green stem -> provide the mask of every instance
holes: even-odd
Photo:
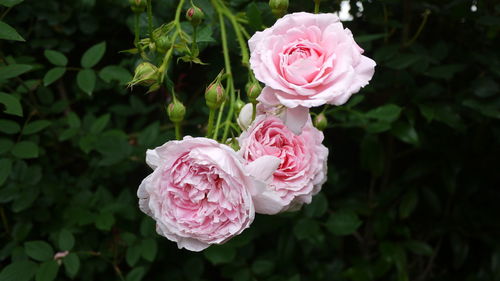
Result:
[[[213,138],[215,140],[217,140],[218,136],[218,133],[220,125],[222,118],[223,113],[225,105],[225,101],[224,101],[219,109],[219,111],[217,119],[214,133]]]
[[[206,136],[208,137],[211,136],[212,131],[214,123],[215,113],[215,109],[210,109],[209,114],[208,124]]]
[[[320,4],[320,0],[315,0],[315,4],[314,13],[317,14],[319,13]]]
[[[139,24],[140,20],[140,15],[139,13],[135,13],[135,18],[134,29],[135,35],[134,44],[138,50],[139,55],[141,52],[141,48],[139,43],[140,33],[140,28]]]
[[[257,112],[256,107],[257,104],[256,103],[252,103],[252,122],[255,120],[256,116],[256,110]]]
[[[423,14],[423,18],[421,23],[416,33],[415,34],[409,41],[404,44],[405,47],[408,47],[412,45],[420,35],[423,30],[425,26],[429,15],[430,15],[431,11],[428,9],[426,9]]]
[[[176,122],[174,123],[176,139],[179,140],[183,139],[182,138],[181,127],[181,122]]]
[[[153,30],[152,17],[153,19],[152,12],[152,0],[147,0],[147,6],[148,24],[149,34],[151,41],[155,42],[154,41],[153,34]]]
[[[242,57],[242,63],[245,67],[249,65],[249,53],[247,45],[247,42],[243,36],[241,28],[241,26],[238,22],[236,16],[223,4],[225,3],[220,2],[221,7],[222,11],[224,14],[230,21],[236,34],[237,40],[240,46]]]

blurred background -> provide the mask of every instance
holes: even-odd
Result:
[[[134,17],[127,0],[76,0],[70,1],[0,0],[0,281],[101,280],[277,280],[423,281],[428,280],[500,280],[500,126],[500,5],[499,1],[432,0],[322,1],[321,12],[337,12],[364,50],[378,64],[373,80],[344,106],[327,108],[328,128],[324,130],[325,144],[330,150],[328,180],[311,204],[297,212],[272,216],[258,215],[250,229],[223,246],[214,246],[201,253],[178,250],[176,244],[156,234],[153,220],[139,211],[135,193],[140,182],[150,171],[144,162],[145,151],[174,138],[173,128],[163,109],[172,96],[162,88],[146,95],[147,88],[126,86],[141,58],[121,51],[133,48]],[[203,65],[173,61],[170,75],[176,91],[188,109],[183,131],[194,136],[202,136],[208,113],[203,97],[204,89],[223,67],[220,40],[220,28],[209,0],[192,0],[205,12],[204,33],[198,39]],[[275,21],[267,1],[226,0],[232,10],[248,20],[246,27],[250,35]],[[236,88],[243,90],[248,78],[247,69],[241,66],[239,47],[228,23],[229,40]],[[177,1],[154,1],[154,27],[173,20]],[[289,12],[314,10],[313,0],[290,0]],[[141,14],[142,37],[147,33],[147,15]]]

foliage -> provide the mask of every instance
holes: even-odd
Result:
[[[500,85],[500,5],[489,1],[412,0],[349,1],[354,21],[343,23],[351,29],[368,56],[374,58],[378,65],[372,82],[345,105],[324,109],[330,125],[325,130],[325,143],[330,149],[328,181],[312,203],[298,212],[272,216],[258,215],[251,228],[227,244],[196,253],[178,250],[174,244],[156,234],[153,222],[138,210],[135,192],[142,178],[149,172],[144,163],[145,151],[175,137],[174,126],[167,118],[164,107],[172,98],[172,91],[161,88],[145,95],[146,89],[139,86],[125,87],[141,57],[122,51],[134,48],[134,16],[127,1],[115,0],[40,1],[0,0],[0,102],[3,112],[0,118],[0,280],[197,280],[496,280],[500,279],[500,244],[498,159],[500,138]],[[201,136],[209,114],[202,97],[204,90],[225,65],[221,55],[220,24],[209,0],[193,0],[206,13],[197,38],[199,54],[169,61],[169,76],[175,91],[186,106],[185,133]],[[266,1],[232,0],[225,2],[242,21],[250,34],[274,23],[275,19]],[[230,24],[226,21],[235,89],[244,89],[249,74],[243,65],[237,39]],[[174,19],[176,1],[153,1],[155,28]],[[314,0],[291,1],[289,11],[314,11]],[[340,1],[322,1],[321,12],[334,12],[340,10]],[[147,14],[140,14],[140,34],[148,33]],[[182,27],[190,37],[191,27],[182,16]],[[196,56],[205,64],[196,64]],[[54,260],[54,253],[64,254]]]

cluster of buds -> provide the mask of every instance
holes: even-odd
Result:
[[[130,6],[131,4],[131,9],[134,13],[139,14],[144,12],[146,8],[147,4],[146,0],[129,0]]]
[[[288,8],[289,4],[289,0],[270,0],[269,3],[269,5],[273,14],[275,17],[280,18],[287,13]]]

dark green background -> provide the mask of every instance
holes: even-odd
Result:
[[[345,23],[369,56],[377,62],[376,72],[370,84],[343,106],[328,109],[329,126],[325,131],[325,144],[330,150],[328,181],[310,205],[298,212],[272,216],[258,215],[250,228],[227,244],[198,253],[178,250],[176,244],[156,235],[153,221],[138,210],[135,193],[140,182],[150,171],[144,163],[145,151],[173,138],[173,129],[162,108],[171,98],[165,89],[146,95],[146,88],[126,86],[139,57],[119,52],[133,47],[133,15],[126,0],[84,0],[62,1],[27,0],[7,11],[2,20],[17,29],[27,42],[0,40],[0,73],[7,65],[18,64],[31,65],[31,69],[8,79],[0,78],[0,91],[18,97],[22,103],[23,117],[2,113],[0,123],[0,267],[0,280],[52,280],[57,269],[55,280],[236,280],[349,280],[358,281],[381,280],[485,280],[500,280],[500,182],[499,178],[500,106],[500,5],[497,1],[393,0],[363,1],[363,12],[357,10],[356,1],[350,1],[354,20]],[[188,109],[184,131],[200,137],[209,111],[204,107],[203,90],[223,67],[218,25],[208,1],[194,0],[207,13],[204,25],[211,31],[200,44],[200,58],[209,65],[172,64],[170,76],[180,97]],[[250,21],[249,32],[274,23],[266,1],[227,0],[235,12],[247,13]],[[87,75],[78,81],[82,55],[92,46],[103,41],[107,43],[103,58],[87,69],[97,76],[94,88]],[[48,49],[62,52],[68,59],[67,70],[63,77],[47,86],[41,80],[54,65],[43,54]],[[239,49],[230,29],[230,45],[237,89],[244,89],[248,73],[240,64]],[[171,0],[153,0],[156,27],[173,19],[176,3]],[[291,0],[290,11],[313,11],[313,0]],[[71,250],[60,267],[52,260],[53,252]],[[338,11],[339,2],[327,0],[320,5],[323,12]],[[0,15],[6,12],[7,7],[0,7]],[[146,32],[146,16],[141,25]],[[42,119],[48,122],[29,125]]]

